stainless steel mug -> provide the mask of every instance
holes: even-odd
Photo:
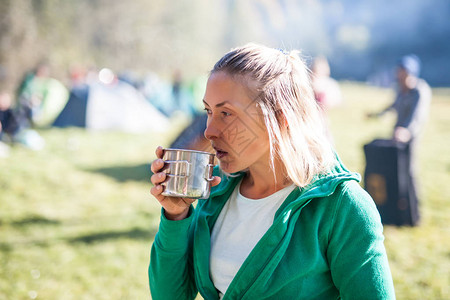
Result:
[[[210,181],[212,181],[212,175],[214,164],[214,154],[195,150],[175,149],[164,149],[163,159],[164,161],[164,166],[162,171],[166,173],[166,181],[161,184],[165,187],[162,195],[172,197],[197,198],[205,198],[209,197],[210,191]]]

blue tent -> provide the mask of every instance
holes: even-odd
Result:
[[[59,127],[68,127],[72,126],[77,127],[86,127],[86,112],[89,93],[89,89],[88,85],[81,85],[74,88],[70,91],[68,102],[54,122],[52,126]]]
[[[116,130],[128,132],[143,132],[150,131],[163,132],[170,128],[169,119],[148,102],[142,94],[131,85],[122,81],[118,81],[111,84],[105,84],[98,82],[73,88],[70,92],[69,100],[53,124],[56,127],[82,127],[95,130]]]

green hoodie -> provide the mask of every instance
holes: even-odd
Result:
[[[394,289],[383,242],[384,240],[380,218],[372,199],[357,183],[360,179],[358,174],[350,172],[340,163],[334,170],[325,175],[317,176],[310,185],[304,188],[296,188],[286,199],[275,215],[273,224],[247,257],[224,295],[224,299],[395,299]],[[224,177],[218,186],[213,187],[209,199],[199,200],[195,209],[191,207],[189,217],[179,221],[170,221],[161,214],[160,226],[152,247],[149,271],[149,282],[153,299],[194,299],[199,291],[204,299],[218,299],[218,294],[210,277],[209,268],[210,246],[210,234],[220,212],[236,185],[242,179],[243,173],[236,177]],[[220,175],[219,169],[215,168],[215,175]]]

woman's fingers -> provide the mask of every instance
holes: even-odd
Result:
[[[214,176],[212,182],[211,180],[211,185],[212,187],[217,185],[221,182],[221,178],[217,176]]]
[[[166,178],[166,174],[163,172],[158,172],[160,173],[156,173],[151,176],[151,181],[155,186],[160,184],[160,183],[164,182]]]
[[[158,199],[161,194],[163,191],[163,187],[160,185],[156,185],[152,187],[150,191],[152,195],[156,197]]]
[[[164,161],[162,159],[158,158],[159,159],[154,160],[151,165],[151,171],[155,174],[159,172],[164,166]]]
[[[164,151],[162,146],[158,146],[155,151],[155,153],[158,158],[162,158],[163,156]]]

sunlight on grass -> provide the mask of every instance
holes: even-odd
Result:
[[[433,100],[429,120],[419,149],[420,167],[419,171],[421,201],[420,208],[422,218],[420,226],[412,228],[406,227],[385,226],[385,241],[395,286],[397,299],[450,299],[450,293],[450,229],[449,225],[450,217],[450,206],[448,202],[450,193],[450,124],[450,89],[433,90]],[[364,117],[367,112],[378,111],[390,104],[394,95],[391,90],[381,89],[346,83],[342,84],[345,101],[344,105],[330,112],[331,125],[336,147],[344,162],[350,168],[363,174],[365,165],[365,159],[362,146],[375,138],[390,138],[392,127],[395,120],[393,115],[381,119],[369,120]]]
[[[157,145],[167,146],[181,128],[176,127],[167,134],[142,134],[136,135],[113,132],[91,132],[80,129],[51,129],[39,131],[48,143],[43,151],[35,152],[19,147],[13,147],[9,158],[0,158],[0,299],[150,299],[147,272],[150,247],[159,222],[160,206],[149,194],[150,163],[154,158],[154,150]],[[450,89],[437,89],[434,94],[430,118],[420,151],[422,199],[421,204],[422,224],[415,228],[385,226],[386,245],[398,299],[450,299],[449,281],[450,259],[450,206],[448,202],[450,191]],[[376,111],[389,104],[393,96],[392,90],[369,87],[361,84],[342,83],[345,104],[330,111],[329,120],[335,145],[343,161],[350,169],[363,173],[365,162],[362,146],[377,137],[390,137],[393,115],[377,120],[367,120],[364,115],[370,111]]]

